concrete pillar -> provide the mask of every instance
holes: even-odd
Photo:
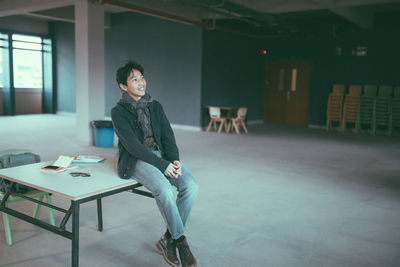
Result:
[[[90,143],[92,138],[91,135],[90,121],[95,120],[102,120],[105,116],[105,96],[104,75],[105,71],[104,62],[104,7],[100,4],[95,4],[87,0],[75,0],[75,57],[76,79],[76,107],[77,129],[78,139],[85,142]]]

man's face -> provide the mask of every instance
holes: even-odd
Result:
[[[121,82],[120,87],[120,88],[125,91],[132,97],[137,101],[138,101],[145,95],[146,85],[146,81],[144,77],[141,72],[135,69],[130,73],[130,74],[127,79],[126,85],[122,84]]]

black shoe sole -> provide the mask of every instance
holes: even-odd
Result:
[[[158,243],[156,245],[157,249],[161,252],[165,261],[170,265],[174,267],[179,267],[179,265],[177,265],[169,260],[163,247],[160,243],[160,241],[158,241]]]

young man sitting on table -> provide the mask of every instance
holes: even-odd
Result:
[[[111,115],[115,131],[119,139],[118,146],[119,150],[118,171],[120,178],[133,178],[152,192],[162,216],[166,224],[166,231],[156,245],[161,252],[167,263],[173,266],[180,266],[176,251],[178,249],[182,266],[197,266],[197,262],[191,251],[184,235],[189,217],[198,192],[199,185],[179,158],[179,154],[173,131],[160,103],[152,98],[146,91],[146,81],[143,75],[144,71],[143,67],[136,62],[130,61],[125,65],[119,68],[116,75],[117,82],[122,92],[121,99],[111,111]],[[173,186],[179,191],[176,199]]]

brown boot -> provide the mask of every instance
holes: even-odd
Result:
[[[172,238],[168,238],[164,235],[163,235],[156,245],[159,250],[161,251],[166,262],[172,266],[177,267],[179,267],[179,261],[177,257],[175,240],[171,237]]]
[[[178,240],[176,243],[176,247],[178,248],[179,254],[182,264],[183,267],[197,267],[197,262],[192,253],[187,242],[186,238],[183,239],[183,240],[179,242]]]

